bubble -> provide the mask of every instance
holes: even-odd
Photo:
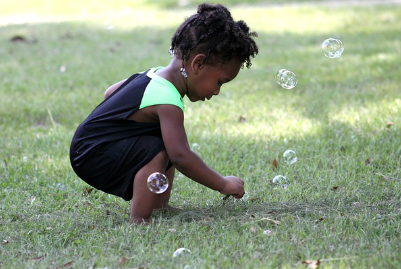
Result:
[[[169,185],[169,183],[168,179],[164,174],[157,172],[155,172],[148,177],[147,181],[147,185],[149,189],[149,190],[157,194],[160,194],[166,191]]]
[[[197,143],[193,143],[191,146],[191,149],[194,151],[199,149],[200,147],[201,146]]]
[[[274,185],[279,186],[280,186],[285,189],[288,189],[289,185],[289,181],[285,176],[281,175],[278,175],[274,177],[272,181]]]
[[[344,51],[344,47],[342,42],[338,39],[332,38],[328,38],[330,39],[326,39],[322,44],[322,49],[325,56],[329,58],[337,58],[341,57],[342,52]]]
[[[297,76],[292,72],[286,69],[282,69],[278,71],[276,77],[277,83],[286,89],[290,89],[294,88],[297,84]]]
[[[189,249],[185,248],[178,248],[173,254],[173,256],[174,258],[182,256],[187,256],[191,254],[191,251]]]
[[[265,235],[269,235],[273,232],[270,230],[264,230],[263,233]]]
[[[298,159],[296,155],[295,151],[291,150],[286,150],[283,155],[284,158],[286,163],[289,164],[294,164]]]

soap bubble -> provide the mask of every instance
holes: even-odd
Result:
[[[274,185],[279,186],[280,186],[285,189],[288,189],[289,185],[289,181],[285,176],[281,175],[278,175],[274,177],[272,181]]]
[[[296,155],[295,151],[291,150],[286,150],[283,155],[284,158],[287,164],[294,164],[298,159]]]
[[[189,249],[185,248],[178,248],[173,254],[173,256],[174,258],[182,256],[186,256],[191,254],[191,251]]]
[[[297,76],[292,72],[286,69],[282,69],[278,71],[276,77],[277,83],[286,89],[290,89],[294,88],[297,84]]]
[[[329,58],[337,58],[341,57],[342,52],[344,51],[344,47],[342,42],[338,39],[332,38],[328,38],[330,39],[326,39],[322,44],[322,49],[325,56]]]
[[[201,146],[197,143],[193,143],[191,146],[191,149],[194,151],[198,150],[200,147]]]
[[[263,233],[265,235],[269,235],[273,232],[270,230],[264,230]]]
[[[149,189],[149,190],[157,194],[160,194],[166,191],[169,185],[169,183],[168,179],[164,174],[157,172],[155,172],[148,177],[147,181],[147,185]]]

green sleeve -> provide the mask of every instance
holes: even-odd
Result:
[[[165,79],[155,74],[155,71],[160,68],[153,68],[148,71],[147,75],[152,79],[145,90],[140,107],[140,109],[153,105],[168,104],[177,106],[181,108],[184,113],[184,106],[182,98],[180,94],[173,84]]]

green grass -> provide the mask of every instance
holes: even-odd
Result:
[[[170,39],[176,28],[196,8],[172,9],[142,1],[138,8],[124,9],[129,1],[105,1],[100,6],[91,1],[78,1],[82,8],[87,6],[88,14],[74,13],[73,1],[65,1],[44,11],[38,1],[25,2],[18,0],[0,9],[0,251],[0,268],[307,268],[303,261],[321,259],[320,268],[398,268],[401,261],[401,153],[400,42],[401,6],[328,7],[322,6],[263,6],[259,1],[247,7],[228,1],[235,19],[244,19],[259,35],[260,53],[249,70],[242,70],[236,80],[224,86],[220,95],[205,103],[191,103],[186,99],[186,127],[190,143],[202,158],[212,167],[223,174],[239,175],[246,181],[247,198],[222,202],[222,195],[199,185],[178,173],[170,203],[185,210],[178,214],[155,213],[153,225],[146,227],[129,227],[129,203],[98,191],[84,192],[89,187],[71,171],[68,159],[69,144],[75,128],[102,99],[103,92],[111,84],[149,67],[168,64],[170,57],[167,52]],[[341,59],[326,59],[320,49],[321,42],[330,37],[339,37],[346,48]],[[292,90],[284,90],[275,82],[275,74],[282,67],[298,74],[298,85]],[[280,173],[291,181],[288,189],[277,188],[270,181]],[[298,162],[287,166],[281,154],[290,148],[297,152]],[[181,246],[191,250],[191,256],[173,259],[173,252]],[[21,14],[40,14],[24,18],[25,23],[15,24]],[[26,42],[10,42],[15,35],[23,37]],[[275,158],[279,162],[276,170],[271,164]]]

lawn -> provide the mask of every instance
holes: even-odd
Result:
[[[242,200],[222,199],[223,195],[203,187],[177,172],[170,204],[182,208],[183,212],[172,214],[155,212],[151,226],[129,226],[130,204],[121,199],[92,189],[75,175],[70,166],[68,156],[69,144],[76,127],[101,100],[108,86],[137,72],[154,66],[167,65],[170,59],[168,52],[171,37],[182,20],[195,12],[197,0],[180,7],[176,1],[111,1],[90,1],[15,0],[0,4],[0,19],[0,268],[307,268],[316,265],[320,268],[399,268],[401,261],[401,34],[401,5],[344,6],[318,5],[304,1],[299,5],[293,5],[294,1],[251,1],[246,5],[234,0],[219,1],[229,6],[236,21],[243,18],[259,35],[257,40],[260,50],[250,69],[243,69],[235,80],[224,86],[219,96],[208,102],[192,103],[185,98],[185,125],[191,147],[213,168],[224,175],[238,175],[244,180],[247,193]],[[320,47],[323,41],[331,37],[342,39],[345,50],[339,59],[325,58]],[[275,74],[283,68],[293,71],[299,77],[295,89],[286,90],[276,83]],[[294,164],[286,164],[282,154],[288,149],[294,150],[299,158]],[[271,182],[276,175],[284,175],[290,181],[286,188]],[[173,252],[180,247],[189,249],[191,254],[174,258]]]

